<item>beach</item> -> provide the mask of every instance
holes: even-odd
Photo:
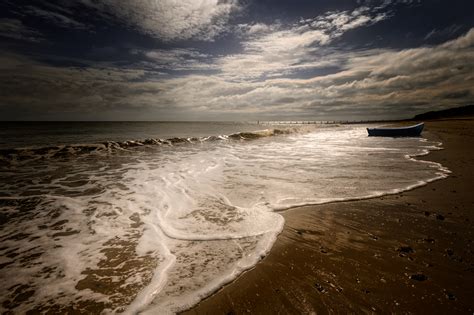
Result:
[[[418,159],[439,162],[452,172],[449,177],[406,192],[363,200],[331,203],[290,209],[282,213],[285,220],[284,228],[268,255],[253,268],[214,294],[183,314],[269,314],[390,313],[444,314],[449,313],[471,314],[474,310],[474,273],[473,248],[474,196],[472,192],[474,147],[474,118],[467,118],[427,121],[423,137],[442,142],[444,150],[434,151]]]
[[[0,312],[27,313],[50,312],[153,314],[177,313],[198,305],[189,313],[273,313],[380,312],[469,311],[472,277],[470,221],[469,212],[473,200],[470,196],[473,120],[450,120],[428,123],[422,138],[368,137],[366,128],[377,124],[338,124],[278,126],[263,131],[259,125],[240,123],[78,123],[68,127],[66,123],[11,124],[15,129],[7,131],[1,157],[0,224],[0,278],[9,279],[0,284]],[[41,134],[50,146],[31,146],[30,134]],[[73,132],[52,134],[67,128]]]

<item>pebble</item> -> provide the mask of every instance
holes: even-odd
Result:
[[[317,283],[315,283],[315,286],[318,291],[322,293],[325,293],[326,291],[326,289],[324,287]]]
[[[424,281],[428,279],[429,278],[425,275],[421,273],[416,273],[418,274],[414,274],[410,276],[410,279],[413,280],[420,281]]]
[[[457,299],[455,295],[452,292],[445,290],[445,294],[447,299],[451,300],[455,300]]]
[[[396,250],[400,253],[406,254],[411,253],[415,252],[414,251],[410,246],[401,246]]]

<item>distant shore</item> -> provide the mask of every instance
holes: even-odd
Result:
[[[283,214],[286,220],[284,229],[268,255],[252,269],[184,314],[277,314],[372,313],[416,313],[421,314],[474,313],[474,260],[473,249],[474,196],[472,189],[474,174],[474,116],[460,119],[448,119],[427,121],[423,137],[442,142],[445,150],[435,151],[419,159],[439,162],[454,172],[447,178],[404,193],[359,201],[344,202],[291,209]]]

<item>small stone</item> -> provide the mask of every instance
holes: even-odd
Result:
[[[415,251],[409,246],[400,246],[397,250],[398,252],[402,254],[407,254],[412,253]]]
[[[425,275],[421,273],[417,273],[419,274],[414,274],[410,276],[410,279],[413,280],[420,281],[424,281],[428,279],[429,278]]]
[[[451,300],[455,300],[457,299],[455,295],[452,292],[448,291],[445,290],[445,294],[447,299]]]
[[[430,216],[431,213],[428,211],[424,211],[424,215],[426,216]]]
[[[437,220],[444,220],[445,218],[443,215],[439,214],[437,214],[436,217]]]
[[[315,286],[318,291],[322,293],[325,293],[326,291],[326,289],[324,287],[317,283],[315,283]]]

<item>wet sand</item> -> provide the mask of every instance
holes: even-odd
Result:
[[[250,270],[231,283],[184,314],[268,314],[391,313],[442,314],[451,313],[472,314],[474,310],[474,227],[474,118],[430,121],[426,123],[424,137],[443,142],[444,150],[432,152],[421,159],[439,162],[453,171],[450,177],[404,193],[366,200],[296,208],[284,213],[285,227],[268,256]]]

